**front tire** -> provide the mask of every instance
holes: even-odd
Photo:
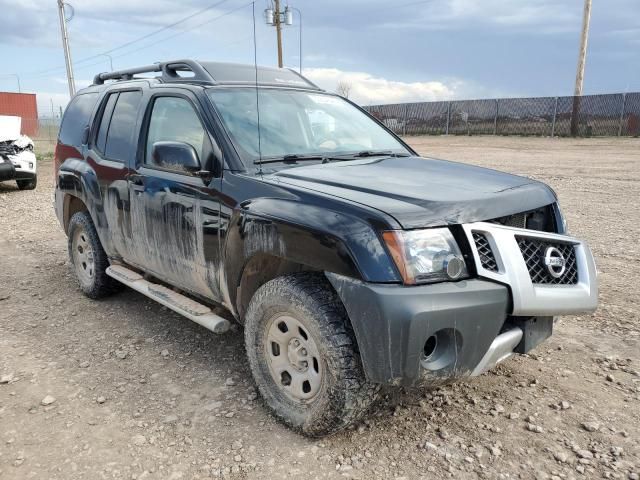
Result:
[[[88,211],[74,213],[69,223],[68,230],[68,246],[70,260],[80,288],[86,296],[95,300],[111,294],[120,289],[121,284],[107,275],[106,270],[110,265],[106,254],[103,249],[94,225]]]
[[[22,180],[16,180],[17,185],[20,190],[33,190],[36,188],[37,184],[37,177],[33,177],[32,179]]]
[[[298,273],[277,278],[263,285],[254,295],[247,310],[245,325],[245,344],[253,377],[265,402],[277,417],[292,428],[310,437],[319,437],[335,433],[360,419],[377,397],[378,387],[366,381],[356,342],[347,314],[339,298],[323,275],[314,273]]]

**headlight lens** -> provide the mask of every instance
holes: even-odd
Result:
[[[397,230],[383,232],[383,238],[402,276],[404,283],[411,285],[450,280],[457,280],[468,276],[466,264],[458,246],[449,229],[445,228],[408,231]]]

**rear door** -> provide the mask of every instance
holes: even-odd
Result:
[[[147,105],[142,129],[138,163],[129,178],[132,234],[138,240],[135,244],[135,255],[139,265],[163,280],[185,290],[219,301],[219,239],[218,234],[220,205],[219,201],[221,178],[202,178],[183,169],[178,165],[159,165],[152,155],[153,144],[157,142],[181,142],[192,146],[198,155],[202,168],[212,169],[208,164],[212,161],[214,140],[205,126],[206,114],[195,95],[189,90],[164,88],[151,96]]]
[[[87,156],[87,162],[95,171],[98,181],[100,192],[94,192],[95,197],[100,197],[106,225],[96,225],[100,233],[101,240],[106,243],[105,250],[112,256],[118,256],[127,261],[134,260],[132,243],[133,243],[129,209],[130,200],[127,180],[131,166],[135,164],[139,126],[141,119],[140,107],[142,98],[142,91],[138,89],[110,90],[104,97],[93,124],[92,137]]]

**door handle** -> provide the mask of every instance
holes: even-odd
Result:
[[[145,188],[144,185],[143,176],[133,174],[135,175],[130,175],[129,174],[128,179],[131,185],[131,189],[134,193],[137,196],[143,193]]]
[[[143,179],[141,176],[135,175],[131,175],[129,178],[130,182],[134,185],[139,186],[143,186]]]

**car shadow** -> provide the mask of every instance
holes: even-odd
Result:
[[[19,191],[19,190],[14,180],[8,180],[0,182],[0,193],[3,193],[13,191]]]

